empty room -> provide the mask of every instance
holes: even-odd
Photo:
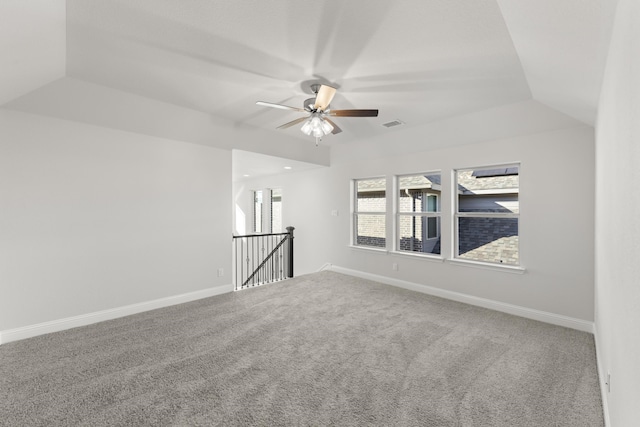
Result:
[[[640,8],[638,0],[275,0],[0,0],[0,426],[114,425],[583,426],[631,427],[640,424],[640,229],[638,225],[640,166]]]

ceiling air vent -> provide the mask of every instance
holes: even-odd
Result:
[[[405,124],[405,123],[399,120],[394,120],[383,124],[382,125],[388,128],[389,128]]]

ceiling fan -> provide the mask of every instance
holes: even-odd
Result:
[[[330,133],[337,134],[343,131],[328,117],[378,117],[378,109],[363,109],[333,110],[329,109],[332,100],[336,93],[336,89],[330,86],[318,84],[312,84],[311,89],[316,96],[304,101],[304,108],[300,108],[279,104],[260,101],[256,102],[257,105],[287,110],[310,113],[308,116],[291,121],[280,126],[276,129],[285,129],[303,122],[301,130],[305,134],[316,138],[316,146],[322,137]]]

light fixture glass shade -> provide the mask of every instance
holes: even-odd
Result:
[[[334,128],[328,121],[324,120],[322,120],[322,129],[325,135],[326,135],[332,132]]]
[[[312,136],[319,138],[330,133],[333,129],[332,125],[323,119],[319,113],[312,113],[310,117],[305,121],[301,129],[301,131],[307,135]]]
[[[311,120],[311,118],[308,118],[303,124],[302,128],[301,129],[302,132],[307,135],[311,135],[312,131]]]

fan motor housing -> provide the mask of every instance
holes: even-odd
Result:
[[[309,98],[305,100],[303,104],[303,108],[307,110],[314,110],[314,106],[316,101],[316,99],[314,96],[313,98]]]

